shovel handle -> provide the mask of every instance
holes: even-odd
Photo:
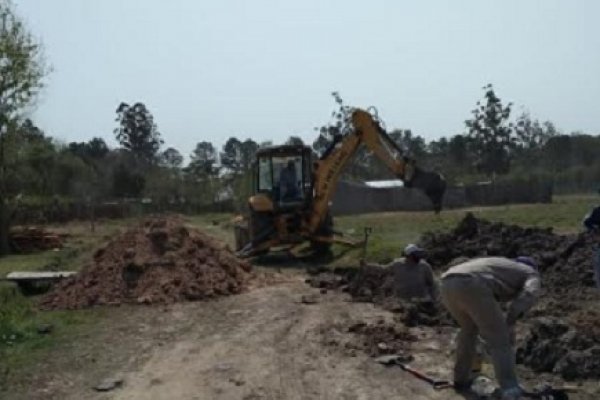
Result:
[[[442,380],[438,380],[434,379],[419,371],[405,364],[399,364],[402,369],[410,373],[416,377],[432,385],[435,390],[440,390],[453,387],[453,385],[450,381]]]

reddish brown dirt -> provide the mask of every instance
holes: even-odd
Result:
[[[98,305],[114,305],[124,303],[170,303],[188,300],[199,300],[243,292],[251,275],[251,268],[249,264],[237,258],[221,244],[198,230],[184,226],[183,221],[176,217],[149,218],[115,238],[96,252],[92,263],[88,265],[77,275],[58,284],[41,300],[41,308],[46,309],[71,309],[88,307]]]

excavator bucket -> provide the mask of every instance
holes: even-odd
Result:
[[[421,189],[431,201],[435,212],[438,213],[442,210],[443,204],[443,200],[446,189],[446,182],[443,176],[436,172],[426,171],[416,168],[412,179],[409,186]]]

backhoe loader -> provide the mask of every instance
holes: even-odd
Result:
[[[292,252],[308,242],[314,253],[327,252],[333,242],[353,246],[361,243],[344,238],[334,230],[330,205],[340,173],[363,144],[384,163],[406,186],[422,189],[432,203],[433,210],[437,213],[441,210],[446,183],[439,173],[422,171],[416,165],[415,161],[403,155],[402,149],[393,141],[370,113],[360,109],[353,109],[351,116],[351,132],[336,137],[318,159],[313,160],[313,152],[310,147],[302,145],[283,145],[258,149],[253,171],[253,194],[248,200],[248,215],[237,217],[234,223],[236,253],[243,258],[263,254],[275,248],[282,248]]]

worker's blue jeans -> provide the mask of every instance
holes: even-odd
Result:
[[[594,256],[593,264],[594,270],[594,277],[596,285],[597,288],[600,289],[600,244],[599,244],[596,249]]]

